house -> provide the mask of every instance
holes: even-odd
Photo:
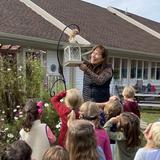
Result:
[[[14,46],[16,45],[21,46],[17,53],[18,57],[25,61],[25,57],[26,53],[39,51],[43,64],[46,69],[46,74],[49,80],[59,75],[58,70],[57,54],[56,54],[58,39],[65,25],[76,24],[80,27],[80,38],[89,44],[82,48],[84,53],[96,44],[101,44],[107,47],[109,51],[109,61],[112,65],[115,73],[111,86],[111,92],[114,92],[115,85],[124,86],[128,84],[135,85],[138,80],[143,80],[144,85],[151,83],[160,88],[160,23],[129,13],[125,13],[124,11],[110,7],[108,8],[104,8],[79,0],[37,0],[27,0],[28,2],[32,2],[43,10],[39,10],[39,14],[34,11],[34,6],[33,8],[27,4],[26,0],[1,0],[0,7],[0,15],[1,13],[0,22],[0,44]],[[82,89],[83,73],[78,68],[68,67],[64,67],[64,74],[67,84]],[[60,44],[59,53],[60,58],[62,59],[64,47],[68,44],[68,31],[63,36]],[[51,17],[53,24],[40,15],[45,12],[49,13],[46,15]],[[0,49],[2,53],[4,50]]]

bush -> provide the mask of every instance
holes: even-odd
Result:
[[[26,66],[17,66],[16,60],[15,59],[12,54],[11,56],[7,55],[1,56],[0,57],[0,81],[1,79],[0,88],[0,140],[1,140],[6,143],[10,143],[18,139],[19,139],[19,131],[22,125],[22,122],[24,115],[23,111],[23,107],[25,103],[28,98],[35,98],[44,102],[46,106],[44,110],[44,115],[42,121],[48,124],[53,131],[54,129],[57,135],[58,132],[58,128],[57,130],[56,125],[58,122],[58,117],[57,115],[53,110],[50,104],[49,103],[50,99],[50,95],[49,94],[43,85],[44,75],[44,71],[42,67],[41,66],[40,59],[35,57],[29,56],[27,57],[26,62]]]

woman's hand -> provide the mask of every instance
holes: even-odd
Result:
[[[79,70],[86,71],[88,68],[86,64],[80,64],[79,68],[81,69]]]

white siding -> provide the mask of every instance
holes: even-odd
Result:
[[[47,74],[49,75],[53,75],[53,76],[55,75],[59,75],[58,68],[59,67],[58,64],[57,55],[56,51],[47,51]],[[72,68],[69,67],[63,67],[64,76],[66,81],[67,88],[72,88],[70,87],[74,84],[70,84],[72,83],[71,78],[72,74],[73,74],[70,69]],[[56,65],[56,71],[54,72],[51,71],[51,65],[54,64]]]
[[[52,75],[58,75],[59,74],[58,71],[58,63],[57,58],[56,51],[47,51],[47,74]],[[54,64],[56,65],[56,71],[54,72],[51,71],[51,65]]]
[[[80,90],[81,92],[83,88],[83,74],[84,76],[83,72],[78,68],[80,67],[76,67],[75,70],[75,77],[74,86]]]

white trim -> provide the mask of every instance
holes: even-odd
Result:
[[[115,14],[125,20],[141,29],[147,32],[153,36],[159,39],[160,39],[160,33],[159,33],[154,30],[150,28],[135,20],[131,18],[117,10],[111,7],[106,8],[109,9],[107,10]]]
[[[55,26],[62,31],[63,31],[63,29],[67,26],[65,25],[60,21],[47,12],[43,9],[34,3],[30,0],[18,0],[23,3],[24,3],[24,4],[35,12],[49,22],[53,25]],[[75,38],[78,43],[80,44],[84,44],[88,45],[91,43],[79,35],[78,34]],[[66,30],[64,32],[68,35],[70,34],[72,30],[70,28],[66,28]]]

